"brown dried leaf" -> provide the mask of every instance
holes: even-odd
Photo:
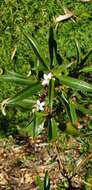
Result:
[[[79,0],[82,2],[92,2],[92,0]]]
[[[73,15],[73,13],[67,9],[66,8],[64,9],[65,15],[61,15],[56,18],[55,21],[57,23],[68,19],[72,17]]]

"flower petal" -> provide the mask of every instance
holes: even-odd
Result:
[[[49,81],[52,77],[52,75],[51,71],[48,75],[48,76]]]

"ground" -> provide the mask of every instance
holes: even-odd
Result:
[[[35,190],[39,190],[39,189],[36,184],[36,176],[40,176],[43,181],[46,170],[47,172],[48,170],[50,176],[51,182],[51,189],[54,190],[59,189],[59,185],[64,183],[65,189],[71,189],[71,187],[70,186],[66,184],[70,182],[66,180],[71,176],[68,175],[72,175],[71,182],[73,189],[77,189],[76,188],[80,189],[83,184],[82,180],[84,175],[82,170],[81,169],[81,174],[77,175],[75,171],[75,176],[72,176],[74,174],[72,174],[75,163],[77,163],[80,156],[79,152],[80,148],[80,144],[73,138],[72,137],[67,140],[67,147],[66,151],[60,151],[60,148],[57,142],[48,143],[44,141],[42,137],[38,137],[38,138],[34,140],[31,138],[27,138],[27,137],[23,139],[18,142],[11,137],[7,140],[0,140],[0,190],[31,190],[29,189]],[[70,155],[72,161],[69,160]],[[76,150],[74,147],[76,147],[77,146]]]

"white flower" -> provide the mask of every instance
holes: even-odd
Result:
[[[41,110],[39,111],[44,111],[44,108],[45,102],[40,102],[38,99],[37,102],[36,107],[37,111]]]
[[[49,81],[52,77],[52,73],[47,74],[49,75],[45,74],[44,75],[44,80],[43,78],[42,85],[45,86],[43,85],[48,85],[49,83]]]

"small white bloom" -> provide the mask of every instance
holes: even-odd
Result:
[[[52,73],[47,74],[49,75],[45,74],[44,75],[44,80],[43,78],[42,85],[45,86],[43,85],[48,85],[49,83],[49,81],[52,77]]]
[[[37,111],[41,110],[39,111],[44,111],[44,108],[45,102],[41,102],[38,100],[37,99],[37,103],[36,107]]]

